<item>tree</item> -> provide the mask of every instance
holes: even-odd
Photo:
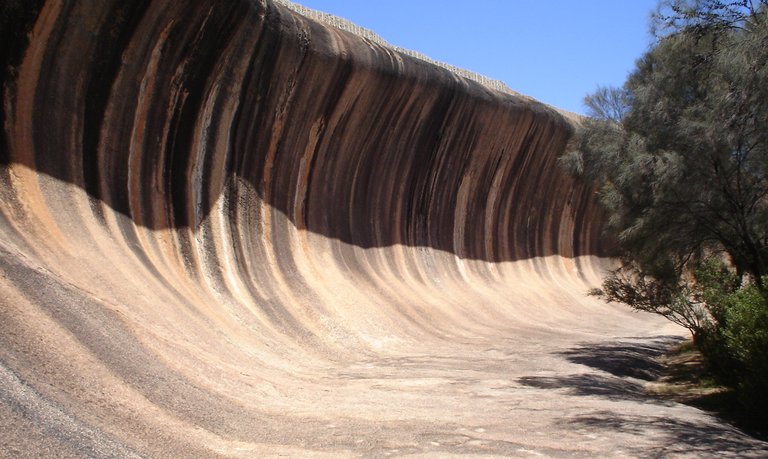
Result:
[[[638,309],[657,313],[690,329],[697,346],[715,342],[713,349],[725,349],[735,333],[727,325],[740,317],[739,342],[748,344],[746,324],[760,323],[767,315],[757,310],[767,306],[768,242],[768,1],[671,0],[661,3],[652,21],[656,39],[651,49],[636,62],[636,67],[622,88],[602,88],[585,99],[590,117],[584,120],[562,162],[568,170],[594,183],[607,216],[606,230],[617,240],[622,266],[609,274],[596,294]],[[750,315],[728,312],[745,299],[749,298]],[[750,296],[741,290],[750,287]]]

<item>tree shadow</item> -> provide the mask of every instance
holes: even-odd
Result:
[[[568,389],[570,394],[586,396],[599,396],[612,400],[628,400],[668,404],[672,403],[651,396],[644,390],[643,382],[657,380],[664,372],[664,366],[656,360],[672,346],[683,340],[678,336],[662,336],[651,339],[643,338],[627,338],[617,342],[594,344],[581,344],[576,348],[557,353],[571,362],[597,369],[607,374],[584,373],[561,376],[529,376],[520,378],[519,382],[527,386],[545,389]]]
[[[660,416],[627,415],[607,410],[588,415],[571,417],[560,421],[561,425],[574,429],[584,428],[593,431],[606,430],[640,436],[658,435],[662,431],[667,438],[659,443],[663,446],[653,447],[644,446],[628,451],[631,455],[646,457],[664,457],[682,454],[693,457],[732,455],[740,457],[766,457],[768,453],[768,443],[750,437],[732,426],[698,421],[690,421]]]
[[[613,401],[627,401],[671,407],[677,405],[675,401],[648,393],[644,386],[646,382],[659,380],[665,373],[666,367],[659,362],[659,358],[685,339],[679,336],[659,336],[654,338],[631,337],[608,343],[582,343],[572,349],[556,353],[570,362],[586,366],[600,372],[554,376],[528,376],[519,378],[518,382],[526,386],[547,390],[564,390],[568,395],[598,397]],[[645,448],[632,452],[645,457],[663,457],[670,454],[710,455],[717,453],[731,454],[746,457],[765,457],[768,452],[768,444],[758,437],[731,425],[725,421],[721,424],[715,418],[692,421],[662,416],[629,415],[607,410],[594,414],[564,418],[559,422],[571,428],[588,428],[592,430],[607,430],[641,436],[656,435],[662,430],[669,437],[664,446],[649,450]]]
[[[575,348],[561,353],[568,361],[600,370],[621,378],[633,378],[645,381],[655,381],[663,374],[665,368],[657,359],[668,352],[671,347],[682,342],[684,338],[677,336],[659,336],[651,339],[645,338],[627,338],[618,342],[595,344],[582,344]]]
[[[519,378],[518,382],[529,387],[554,390],[565,389],[569,395],[584,396],[596,396],[614,401],[621,401],[626,400],[672,406],[671,402],[649,396],[641,384],[617,377],[589,373],[560,376],[530,376]]]

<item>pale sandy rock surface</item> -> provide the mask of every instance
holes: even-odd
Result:
[[[642,388],[661,371],[654,359],[684,334],[659,319],[597,302],[583,294],[610,264],[610,244],[602,239],[594,191],[562,174],[556,163],[573,128],[563,114],[529,99],[496,91],[437,66],[300,15],[283,5],[262,1],[28,1],[8,30],[29,28],[28,40],[7,39],[1,58],[14,69],[4,74],[0,185],[0,457],[722,457],[765,457],[768,447],[697,409],[650,397]]]

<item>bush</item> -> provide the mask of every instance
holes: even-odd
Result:
[[[727,352],[734,360],[737,366],[736,383],[741,403],[753,413],[767,416],[768,406],[768,292],[753,285],[749,285],[740,289],[729,296],[725,314],[726,318],[725,325],[722,329],[722,334]]]
[[[765,417],[768,412],[768,340],[768,290],[754,282],[739,286],[738,279],[719,259],[709,259],[700,265],[695,274],[694,300],[705,305],[710,317],[707,327],[702,332],[697,345],[705,359],[708,369],[718,382],[736,388],[741,405],[754,415]],[[765,277],[761,285],[767,285]]]
[[[756,2],[709,0],[668,0],[661,2],[652,22],[658,40],[636,63],[636,67],[622,88],[601,88],[585,100],[590,118],[584,119],[560,163],[568,170],[593,184],[606,216],[605,233],[616,242],[622,266],[605,277],[602,288],[592,292],[606,300],[625,303],[634,309],[658,314],[688,329],[716,379],[740,390],[743,404],[757,412],[768,400],[768,287],[768,185],[768,65],[768,0]]]

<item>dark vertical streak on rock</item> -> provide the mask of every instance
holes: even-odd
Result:
[[[0,7],[0,51],[3,68],[0,173],[0,410],[44,433],[49,421],[15,403],[28,394],[65,414],[53,423],[71,430],[50,430],[52,441],[77,450],[77,429],[95,438],[94,456],[137,451],[152,457],[260,456],[275,446],[294,446],[299,453],[380,453],[356,442],[357,437],[428,430],[458,438],[453,420],[431,420],[464,409],[441,405],[455,395],[466,406],[502,406],[475,391],[483,384],[510,379],[508,359],[487,346],[511,348],[508,333],[538,322],[569,315],[606,261],[584,255],[608,255],[593,190],[562,173],[556,162],[574,128],[560,112],[523,97],[497,92],[446,69],[303,16],[272,0],[177,1],[6,0]],[[465,444],[460,453],[511,455],[516,450]],[[324,440],[343,430],[347,449],[332,449]],[[414,402],[405,411],[382,414],[391,402]],[[495,410],[497,426],[510,421],[503,407]],[[506,388],[483,388],[507,398]],[[16,427],[0,422],[0,435]],[[488,371],[486,360],[503,369]],[[18,22],[2,16],[11,10]],[[362,409],[354,404],[362,392]]]
[[[6,0],[0,4],[0,56],[0,104],[5,104],[6,97],[12,97],[19,65],[25,51],[29,45],[28,36],[39,14],[44,0]],[[0,111],[0,164],[9,164],[11,160],[5,124],[6,113],[4,105]],[[10,89],[11,95],[7,94]]]
[[[139,0],[128,2],[103,2],[107,9],[106,15],[111,19],[102,24],[94,40],[96,47],[91,63],[92,69],[87,86],[85,97],[85,112],[83,116],[82,165],[83,185],[87,193],[96,199],[100,198],[100,182],[97,151],[100,140],[102,123],[114,80],[122,65],[122,55],[148,6],[150,0]],[[128,214],[129,210],[126,193],[118,185],[109,200],[117,211]],[[100,206],[92,206],[94,213],[100,216]]]
[[[581,200],[570,206],[579,219],[600,217],[588,193],[561,193],[564,177],[553,160],[572,131],[567,122],[552,110],[490,91],[441,69],[299,16],[272,3],[254,14],[261,6],[242,1],[180,7],[144,1],[136,3],[104,3],[94,10],[93,43],[83,49],[89,65],[87,73],[71,75],[72,84],[83,91],[82,100],[58,96],[68,78],[58,56],[59,48],[78,46],[62,37],[78,24],[67,22],[67,9],[59,17],[44,58],[34,104],[49,107],[33,117],[37,150],[33,155],[38,171],[81,185],[92,199],[94,213],[101,213],[100,201],[127,217],[125,231],[132,222],[150,228],[197,228],[219,199],[243,195],[228,188],[250,183],[264,202],[283,214],[297,227],[365,248],[402,244],[456,252],[459,257],[503,262],[566,252],[570,257],[601,250],[598,238],[576,236],[594,243],[562,245],[559,216],[567,199]],[[202,120],[200,111],[223,60],[237,57],[221,54],[232,43],[245,39],[233,32],[245,17],[255,18],[256,48],[233,47],[236,53],[251,53],[229,128],[215,111]],[[162,54],[153,75],[122,76],[120,87],[113,87],[122,68],[150,72],[139,63],[123,62],[130,47],[133,57],[148,59],[152,48]],[[225,190],[212,186],[207,172],[218,158],[224,158]],[[67,111],[81,106],[85,112],[65,124],[49,98],[59,98]],[[472,195],[459,228],[455,213],[459,188]],[[182,254],[192,253],[188,232],[179,231],[175,238]],[[132,144],[138,156],[137,171],[129,171],[128,146]],[[111,124],[103,124],[110,99],[116,103]],[[133,199],[127,191],[130,173],[130,181],[144,188]],[[223,151],[214,132],[232,133]],[[152,92],[142,94],[137,80],[152,81]],[[279,258],[287,273],[295,270],[287,256]],[[460,248],[454,247],[455,231],[462,232]],[[131,139],[131,129],[143,129],[141,138]],[[69,131],[80,134],[82,145],[69,138]],[[149,101],[136,113],[140,96]],[[497,169],[505,168],[505,175],[495,182]],[[271,219],[271,232],[284,231]],[[226,208],[235,209],[241,202],[227,202]],[[63,150],[55,138],[67,138]],[[82,179],[70,166],[82,167]],[[131,244],[137,244],[135,236],[125,233]],[[201,125],[213,126],[209,132],[200,132]],[[210,102],[224,108],[225,99]],[[150,8],[159,19],[146,17]],[[130,198],[139,204],[132,211]],[[195,262],[185,255],[193,271]],[[503,218],[508,225],[492,223]]]

